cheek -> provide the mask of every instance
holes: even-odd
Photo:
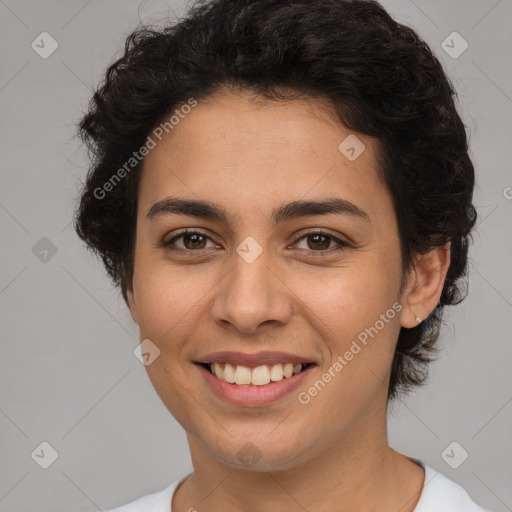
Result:
[[[139,328],[143,337],[167,342],[178,336],[180,331],[186,323],[187,316],[191,316],[191,311],[196,303],[191,296],[187,294],[176,280],[170,281],[160,280],[156,281],[149,274],[136,292],[138,301],[139,319]]]
[[[155,263],[143,249],[139,249],[136,253],[133,284],[134,296],[136,301],[139,320],[139,326],[141,333],[141,337],[153,339],[161,336],[166,324],[169,329],[173,323],[174,302],[173,298],[176,288],[165,274],[165,269],[161,264]]]
[[[152,258],[140,254],[135,266],[134,279],[134,289],[139,317],[140,340],[149,339],[159,348],[160,353],[157,359],[145,368],[152,385],[171,414],[187,429],[193,429],[193,418],[200,415],[200,411],[195,410],[196,404],[190,401],[190,397],[182,383],[186,382],[189,369],[184,350],[187,340],[197,323],[197,318],[200,306],[200,300],[211,286],[206,287],[203,292],[200,285],[194,286],[190,279],[180,269],[172,268],[161,261],[157,262]]]
[[[210,270],[199,271],[199,266],[181,266],[171,265],[161,258],[158,259],[141,250],[136,262],[134,276],[134,293],[136,300],[141,337],[160,340],[167,345],[174,340],[182,339],[191,328],[197,319],[197,315],[202,314],[209,297],[209,291],[214,289],[215,279],[214,273]]]
[[[360,257],[357,262],[335,271],[330,270],[328,278],[319,273],[308,275],[299,272],[295,275],[297,295],[306,306],[312,310],[323,322],[326,327],[332,330],[331,337],[335,333],[344,333],[357,334],[359,330],[371,325],[378,319],[380,314],[386,312],[397,299],[396,292],[399,285],[399,277],[396,270],[377,254],[368,254]]]
[[[399,328],[398,298],[396,292],[399,284],[398,262],[388,266],[385,258],[374,253],[365,255],[357,264],[340,270],[326,279],[300,276],[301,287],[298,295],[305,306],[305,314],[324,341],[330,358],[326,365],[331,365],[341,357],[343,367],[341,371],[332,370],[337,376],[331,390],[338,389],[345,397],[358,396],[366,389],[370,395],[380,385],[379,378],[384,378],[391,364],[395,344]],[[333,394],[332,399],[337,400]]]

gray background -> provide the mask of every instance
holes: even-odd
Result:
[[[185,13],[185,1],[97,0],[0,0],[0,46],[3,60],[0,71],[1,145],[0,221],[2,233],[0,279],[1,342],[0,377],[0,511],[65,511],[103,510],[160,489],[192,470],[185,434],[159,400],[134,352],[139,335],[119,294],[112,288],[99,263],[84,250],[70,223],[80,183],[86,171],[86,157],[74,134],[74,127],[106,67],[120,52],[126,36],[138,23],[161,19],[171,5],[177,15]],[[398,403],[389,419],[390,444],[400,451],[423,460],[452,479],[462,484],[476,501],[497,512],[512,510],[512,378],[510,373],[512,316],[511,218],[512,176],[510,166],[512,99],[509,21],[512,17],[512,0],[430,0],[387,0],[383,3],[397,20],[416,28],[442,61],[459,94],[461,114],[468,129],[477,176],[475,202],[480,216],[471,250],[470,295],[462,305],[446,313],[440,360],[431,367],[431,384]],[[30,47],[43,30],[49,32],[60,46],[45,60]],[[443,450],[455,440],[470,456],[458,469],[452,469],[442,457]],[[449,56],[440,44],[455,30],[470,44],[459,58]],[[59,457],[45,470],[35,463],[45,457],[30,456],[44,440],[55,449]],[[48,241],[47,237],[58,251],[53,255]],[[450,44],[459,50],[460,40]],[[463,452],[456,447],[455,459]]]

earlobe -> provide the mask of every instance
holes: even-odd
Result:
[[[409,285],[402,299],[403,308],[401,318],[401,326],[407,328],[411,328],[416,326],[429,316],[439,302],[444,285],[447,272],[450,265],[450,253],[451,243],[449,242],[442,246],[433,248],[430,252],[418,256],[412,273],[410,277]]]
[[[126,294],[129,308],[132,318],[137,325],[138,323],[138,315],[137,306],[133,290],[133,287],[131,283],[130,284],[126,290]]]

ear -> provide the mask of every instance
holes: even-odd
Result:
[[[415,327],[420,323],[417,318],[421,321],[425,320],[435,308],[439,302],[450,263],[450,251],[451,243],[449,242],[440,247],[436,247],[426,254],[418,255],[415,265],[409,277],[407,286],[401,301],[403,308],[401,316],[401,323],[402,327],[409,328]]]
[[[133,287],[133,281],[131,280],[126,286],[126,294],[128,302],[128,305],[132,318],[137,325],[138,323],[138,310],[134,292]]]

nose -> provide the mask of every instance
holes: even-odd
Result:
[[[270,251],[264,251],[256,260],[249,262],[240,257],[238,253],[234,253],[233,262],[231,269],[220,283],[211,308],[211,316],[214,322],[224,328],[230,328],[242,333],[254,334],[272,324],[279,326],[285,325],[290,319],[292,312],[292,298],[293,294],[277,271],[273,268]]]

